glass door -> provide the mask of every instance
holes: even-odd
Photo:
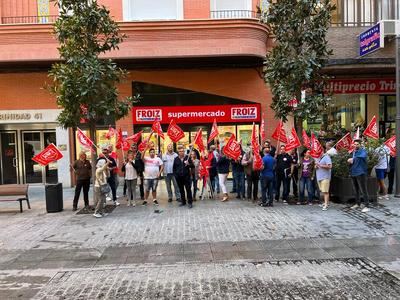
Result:
[[[45,167],[45,183],[57,183],[58,181],[58,170],[57,161],[54,161],[50,163]],[[43,149],[52,144],[56,145],[56,132],[54,131],[48,131],[50,132],[45,132],[43,133],[44,139],[44,145]]]
[[[23,150],[24,158],[25,180],[26,183],[43,183],[43,169],[41,165],[31,159],[45,148],[42,148],[41,131],[38,132],[23,132]]]
[[[1,159],[0,164],[1,168],[0,177],[0,184],[14,184],[18,183],[18,171],[17,173],[18,166],[16,136],[16,132],[0,132],[0,155]]]

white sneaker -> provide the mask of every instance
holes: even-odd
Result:
[[[357,209],[361,207],[357,204],[354,205],[350,208],[353,209]]]
[[[325,206],[322,207],[322,211],[327,211],[328,210],[328,206],[323,205]]]
[[[107,196],[106,199],[106,201],[111,201],[113,199],[109,196]]]
[[[388,200],[389,198],[390,197],[386,195],[384,196],[379,196],[378,199],[381,200]]]
[[[120,206],[120,203],[118,201],[114,201],[114,205],[116,206]]]
[[[365,207],[360,211],[364,213],[365,213],[370,211],[371,210],[367,207]]]
[[[109,215],[108,213],[102,213],[102,216],[105,217]]]
[[[93,216],[97,218],[101,218],[104,216],[98,213],[94,213]]]

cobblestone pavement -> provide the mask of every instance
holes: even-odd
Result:
[[[320,207],[276,204],[273,208],[262,208],[248,201],[234,200],[223,203],[217,200],[196,201],[193,209],[178,206],[176,202],[168,203],[164,194],[159,195],[159,214],[152,205],[127,207],[125,199],[108,217],[97,219],[90,215],[76,214],[71,211],[73,190],[64,189],[64,211],[60,213],[46,214],[42,188],[31,187],[32,210],[26,210],[21,214],[16,203],[1,204],[0,212],[0,299],[77,299],[113,298],[138,299],[210,299],[348,299],[399,299],[400,258],[400,215],[399,200],[392,198],[375,206],[367,215],[344,205],[332,204],[328,211],[322,212]]]

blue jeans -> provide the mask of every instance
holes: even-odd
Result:
[[[305,192],[305,187],[307,190],[308,202],[311,203],[313,199],[314,194],[313,187],[313,182],[310,177],[303,177],[303,175],[300,179],[299,186],[300,193],[299,194],[300,197],[299,198],[300,202],[304,202]]]
[[[245,176],[244,172],[235,172],[233,175],[234,184],[236,184],[234,190],[236,190],[238,197],[245,197]]]
[[[166,186],[169,200],[173,198],[171,183],[172,181],[172,185],[173,183],[176,199],[177,200],[181,199],[180,198],[180,193],[178,185],[176,179],[176,177],[171,173],[172,174],[167,174],[165,178]]]
[[[267,204],[267,195],[268,197],[268,204],[272,204],[273,202],[273,183],[275,180],[275,178],[273,177],[261,177],[261,186],[262,192],[261,190],[262,202],[263,204]]]

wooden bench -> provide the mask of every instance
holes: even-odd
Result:
[[[26,200],[28,208],[31,209],[29,201],[28,192],[28,186],[30,185],[24,184],[7,184],[5,185],[0,185],[0,202],[5,201],[19,201],[20,205],[20,211],[22,214],[23,210],[22,201]]]

